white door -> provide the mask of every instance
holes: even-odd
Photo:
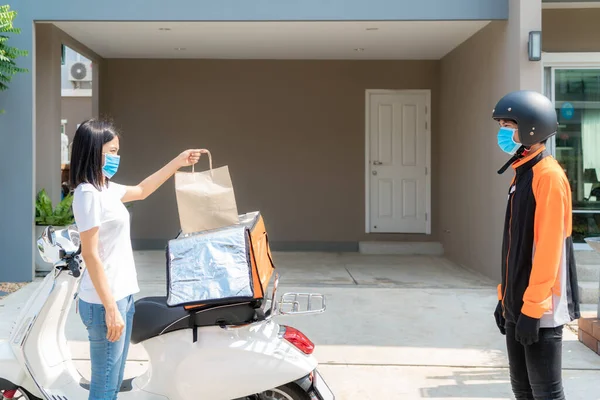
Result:
[[[430,233],[430,144],[429,125],[430,95],[429,91],[367,91],[367,172],[367,232],[380,233]]]

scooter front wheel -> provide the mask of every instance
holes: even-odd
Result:
[[[268,390],[258,395],[258,399],[263,400],[311,400],[307,393],[294,383],[289,384],[285,385],[274,389]]]

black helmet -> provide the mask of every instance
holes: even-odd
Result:
[[[518,129],[519,139],[522,145],[527,147],[539,143],[556,134],[558,124],[556,111],[551,101],[545,96],[537,92],[528,90],[522,90],[509,93],[499,100],[493,112],[493,119],[497,120],[502,119],[515,121],[518,125]]]

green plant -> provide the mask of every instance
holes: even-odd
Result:
[[[74,223],[74,218],[72,208],[73,194],[67,195],[53,210],[52,202],[44,189],[43,189],[37,194],[36,205],[36,216],[35,220],[37,225],[67,226]]]
[[[14,74],[28,72],[27,69],[18,67],[15,61],[19,56],[27,56],[29,52],[6,45],[9,38],[8,33],[16,34],[20,34],[20,29],[13,26],[13,21],[16,15],[16,11],[11,11],[9,5],[0,5],[0,91],[8,90],[8,83],[12,82],[11,81]],[[4,110],[0,109],[0,114],[4,113]]]

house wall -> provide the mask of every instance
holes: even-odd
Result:
[[[138,3],[118,0],[105,0],[101,2],[82,2],[75,0],[23,0],[19,3],[20,13],[33,16],[33,20],[53,21],[57,20],[154,21],[188,21],[192,20],[217,21],[320,20],[475,20],[507,19],[509,0],[419,0],[372,0],[368,2],[361,0],[307,0],[300,2],[284,2],[273,0],[260,0],[251,4],[244,0],[222,0],[217,2],[205,0],[180,0],[173,6],[166,6],[165,0],[146,0],[141,8]]]
[[[264,213],[274,248],[341,250],[356,250],[358,241],[380,239],[429,241],[438,239],[436,235],[365,235],[365,89],[432,89],[432,137],[438,138],[439,92],[439,62],[317,61],[118,60],[108,59],[101,77],[101,114],[112,118],[122,132],[120,173],[114,178],[128,184],[137,183],[188,147],[204,147],[211,150],[215,167],[227,164],[230,169],[240,212],[259,210]],[[138,248],[161,248],[178,232],[179,225],[173,179],[147,200],[134,205],[132,236]],[[433,213],[438,214],[438,147],[434,138],[432,147]],[[197,169],[207,169],[208,163],[204,160]]]
[[[9,141],[0,147],[0,186],[11,190],[11,198],[0,196],[0,226],[13,235],[0,242],[0,252],[7,259],[20,261],[14,268],[0,268],[0,281],[31,281],[33,276],[34,226],[34,203],[36,183],[36,161],[39,156],[36,152],[36,68],[60,68],[52,65],[36,65],[34,56],[35,46],[35,21],[81,20],[94,21],[183,21],[196,20],[200,21],[333,20],[502,20],[509,16],[508,0],[430,0],[415,2],[411,0],[375,0],[368,2],[360,0],[336,0],[325,2],[318,0],[310,0],[299,2],[285,2],[262,0],[257,3],[250,3],[243,0],[203,1],[193,0],[181,0],[174,6],[165,7],[165,2],[161,0],[147,0],[141,8],[138,2],[125,2],[118,0],[106,0],[102,2],[84,2],[72,0],[58,0],[50,2],[43,0],[24,0],[15,5],[19,12],[14,26],[21,29],[21,34],[11,36],[10,45],[29,52],[29,57],[19,58],[19,66],[28,69],[29,73],[15,75],[8,91],[0,92],[0,103],[7,112],[2,117],[1,131],[9,133]],[[98,97],[103,95],[97,88],[99,70],[103,69],[102,61],[85,51],[79,51],[95,62],[99,61],[98,68],[94,68],[94,111],[99,109]],[[68,45],[78,51],[84,46],[72,46]],[[151,85],[158,80],[154,76]]]
[[[540,3],[535,1],[519,2],[515,0],[510,2],[511,12],[508,22],[493,22],[483,29],[441,60],[441,107],[440,124],[442,132],[439,141],[439,167],[440,219],[437,225],[437,233],[441,240],[448,258],[466,267],[500,280],[502,235],[509,182],[514,173],[510,167],[502,176],[496,173],[510,157],[499,150],[496,140],[498,125],[491,118],[493,109],[500,98],[510,91],[521,89],[541,90],[542,81],[540,64],[527,61],[527,43],[529,30],[538,30],[541,22]]]
[[[542,11],[542,43],[543,51],[548,52],[600,52],[600,15],[600,8],[587,8],[585,9],[547,9]]]

